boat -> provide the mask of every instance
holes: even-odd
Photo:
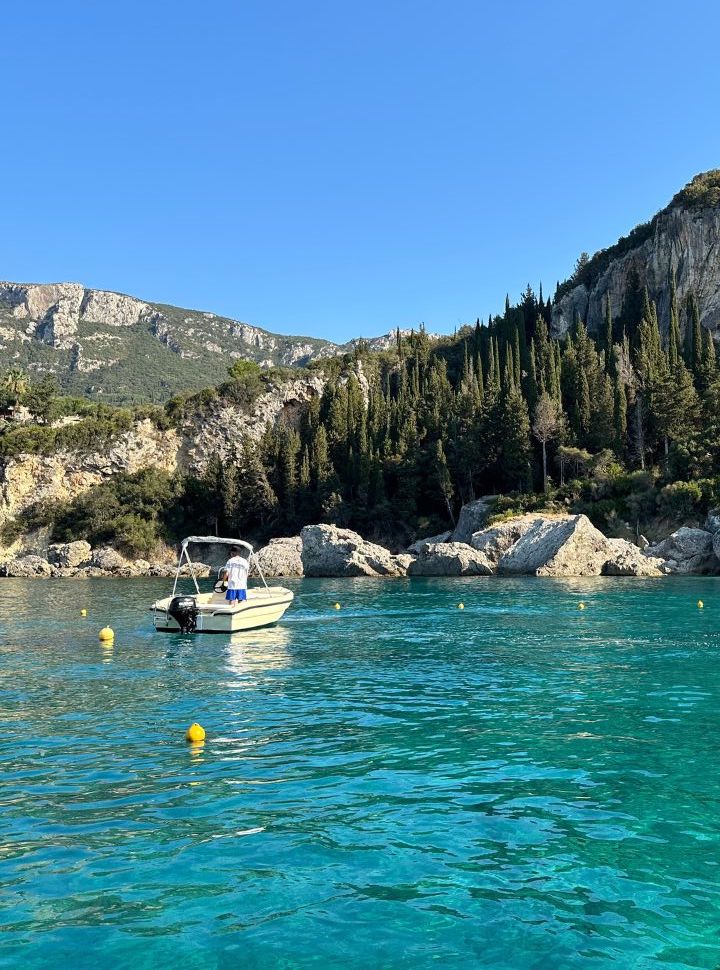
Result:
[[[151,607],[155,629],[160,632],[203,633],[232,633],[260,628],[278,623],[294,599],[292,591],[280,586],[268,586],[252,545],[242,540],[209,536],[189,536],[182,541],[172,592],[169,596],[155,601]],[[248,574],[254,566],[263,585],[248,588],[246,601],[230,603],[225,597],[226,587],[219,569],[213,591],[201,593],[188,547],[196,544],[217,544],[237,547],[248,562]],[[177,586],[185,563],[195,588],[195,593],[177,594]]]

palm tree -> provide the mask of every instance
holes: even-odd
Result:
[[[3,379],[2,384],[3,389],[7,394],[12,406],[16,406],[23,395],[28,389],[29,385],[27,376],[23,370],[16,367],[7,371]]]

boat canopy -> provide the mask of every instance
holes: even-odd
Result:
[[[190,536],[182,540],[182,547],[186,549],[189,544],[218,544],[242,547],[253,553],[253,546],[249,543],[243,540],[213,536]]]
[[[247,551],[248,562],[256,567],[259,575],[266,589],[268,588],[267,583],[252,545],[244,540],[214,536],[189,536],[182,540],[180,554],[178,561],[172,595],[175,595],[184,559],[186,560],[196,591],[200,592],[188,549],[188,544],[216,544],[239,547]]]

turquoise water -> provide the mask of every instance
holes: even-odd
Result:
[[[196,638],[154,633],[145,606],[168,585],[155,580],[0,581],[0,699],[3,729],[0,763],[0,967],[256,968],[279,967],[716,968],[720,963],[720,585],[713,579],[555,581],[551,580],[295,581],[296,604],[281,626],[248,634]],[[208,730],[204,747],[187,746],[183,731],[195,719]],[[112,649],[98,644],[97,632],[108,620],[117,632]]]

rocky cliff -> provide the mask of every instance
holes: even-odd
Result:
[[[172,473],[178,466],[178,455],[183,440],[176,430],[160,431],[149,419],[135,422],[132,429],[121,434],[109,446],[105,444],[90,451],[58,451],[51,455],[24,454],[0,464],[0,527],[36,503],[54,504],[68,501],[117,474],[122,472],[133,473],[151,466]]]
[[[155,468],[171,473],[177,470],[186,474],[202,474],[212,456],[227,460],[237,448],[242,435],[258,441],[269,424],[296,426],[309,401],[322,393],[324,381],[316,375],[271,385],[254,403],[250,411],[217,398],[201,411],[190,412],[175,428],[161,430],[149,419],[135,421],[131,429],[118,434],[110,444],[104,443],[88,450],[59,450],[50,455],[22,454],[0,463],[0,527],[37,503],[53,504],[68,501],[120,473],[134,473],[147,468]]]
[[[577,285],[565,284],[553,309],[553,332],[560,336],[571,326],[577,314],[587,325],[589,330],[597,332],[604,324],[607,300],[614,320],[620,316],[626,294],[635,283],[648,288],[650,298],[656,301],[661,327],[667,331],[670,316],[671,282],[674,272],[676,280],[678,304],[682,307],[687,296],[693,294],[697,302],[702,325],[715,334],[720,333],[720,177],[720,169],[695,178],[678,194],[670,205],[659,213],[646,225],[638,228],[616,245],[595,255],[581,273]]]

